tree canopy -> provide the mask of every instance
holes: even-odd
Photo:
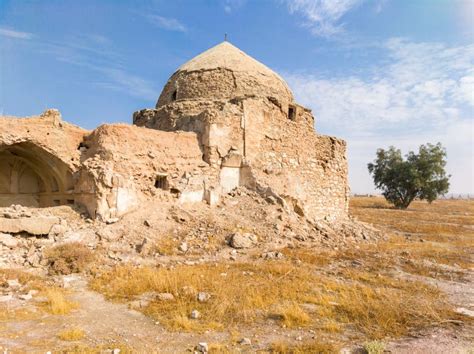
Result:
[[[449,189],[449,175],[446,175],[445,169],[446,163],[446,151],[439,142],[435,145],[429,143],[419,147],[418,155],[411,151],[403,158],[400,150],[392,146],[388,150],[378,149],[376,154],[377,156],[374,162],[368,164],[368,169],[373,178],[376,188],[381,190],[385,198],[396,207],[402,209],[406,209],[415,198],[422,200],[426,200],[431,203],[440,195],[447,193]]]

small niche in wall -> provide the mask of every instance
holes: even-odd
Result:
[[[172,101],[176,101],[177,97],[177,90],[175,90],[172,92],[171,99]]]
[[[169,188],[169,186],[167,176],[166,174],[160,174],[156,176],[155,180],[154,187],[158,189],[168,190]]]
[[[296,107],[291,105],[290,105],[288,109],[288,119],[289,119],[293,121],[296,119]]]

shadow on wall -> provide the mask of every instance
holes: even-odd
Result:
[[[11,145],[0,146],[0,207],[5,207],[14,204],[18,204],[30,207],[46,207],[70,204],[74,204],[74,188],[72,172],[66,163],[40,147],[30,142],[23,142]]]

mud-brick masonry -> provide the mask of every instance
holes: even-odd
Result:
[[[118,217],[140,205],[144,200],[159,198],[181,203],[205,202],[217,206],[221,196],[236,187],[243,186],[274,197],[284,206],[311,220],[347,218],[349,191],[347,177],[346,143],[342,140],[317,134],[314,129],[314,119],[310,110],[296,103],[289,87],[280,76],[228,42],[224,42],[199,55],[179,68],[166,83],[154,109],[146,109],[133,113],[133,125],[117,124],[103,125],[92,131],[87,131],[63,121],[58,110],[48,110],[40,116],[27,118],[0,117],[0,207],[15,204],[38,207],[71,204],[83,205],[92,217],[104,220]]]

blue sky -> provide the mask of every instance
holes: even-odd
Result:
[[[474,0],[173,0],[100,0],[0,0],[0,114],[22,116],[38,114],[48,108],[58,108],[67,121],[91,129],[102,123],[131,121],[133,111],[153,106],[167,79],[181,64],[221,41],[226,33],[232,43],[279,73],[286,79],[299,102],[313,109],[318,133],[338,136],[347,140],[352,192],[360,193],[375,191],[366,166],[375,156],[376,148],[394,145],[407,152],[426,142],[442,142],[448,151],[448,171],[451,175],[451,193],[474,193]]]

